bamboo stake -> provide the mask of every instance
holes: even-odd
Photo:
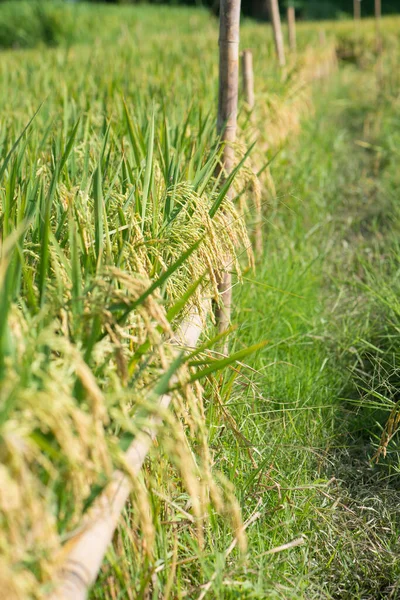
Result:
[[[326,62],[322,63],[317,66],[317,70],[315,78],[319,79],[324,77],[329,73],[330,67],[328,67]],[[326,31],[323,29],[319,29],[319,43],[321,47],[325,48],[327,42],[326,35]]]
[[[356,21],[360,20],[361,16],[361,0],[353,0],[354,14],[354,20]]]
[[[219,91],[217,129],[223,142],[222,167],[225,177],[231,172],[234,162],[234,151],[233,144],[236,139],[238,92],[239,62],[240,0],[220,0],[219,58]],[[220,332],[225,331],[229,326],[231,314],[232,292],[232,278],[230,270],[231,257],[225,257],[223,266],[224,270],[219,285],[219,289],[221,297],[221,306],[217,308],[216,314]],[[232,191],[227,192],[232,198]]]
[[[281,23],[278,0],[268,0],[268,5],[270,16],[272,23],[274,37],[275,47],[278,59],[279,64],[282,68],[286,63],[284,45]]]
[[[291,52],[295,53],[297,45],[296,40],[296,36],[295,13],[295,9],[293,5],[289,5],[287,9],[288,35],[289,33],[289,47]]]
[[[379,92],[382,88],[383,82],[383,58],[382,54],[383,48],[383,44],[381,32],[381,0],[375,0],[375,13],[376,35],[376,51],[378,56],[377,59],[377,85]]]
[[[378,54],[380,54],[382,50],[381,27],[380,29],[381,15],[381,0],[375,0],[375,12],[376,34],[376,45]]]
[[[108,547],[112,540],[119,518],[131,491],[131,482],[130,477],[118,470],[113,473],[111,481],[97,499],[87,514],[79,532],[71,538],[63,548],[62,558],[59,570],[59,578],[56,584],[56,588],[52,595],[50,600],[86,600],[90,586],[95,582]],[[161,422],[161,416],[154,416],[150,421],[149,427],[135,438],[125,454],[125,461],[128,469],[133,476],[137,475],[141,469],[147,454],[156,436],[157,430]],[[192,348],[196,346],[203,327],[200,316],[197,310],[184,321],[177,332],[175,341],[179,345]],[[158,405],[161,410],[166,410],[171,402],[171,395],[163,395],[160,399]]]
[[[253,61],[252,51],[249,48],[242,51],[242,79],[244,100],[250,112],[253,110],[255,101],[254,94],[254,84]],[[256,202],[256,217],[257,219],[255,225],[255,252],[257,256],[261,256],[263,251],[262,230],[262,220],[261,205]],[[254,115],[250,115],[251,118]]]
[[[253,60],[252,51],[248,49],[244,49],[242,55],[242,65],[243,85],[243,89],[244,99],[248,107],[251,111],[254,107],[254,83],[253,64]]]

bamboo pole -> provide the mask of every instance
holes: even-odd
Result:
[[[375,0],[375,12],[376,34],[376,45],[378,54],[380,54],[382,50],[381,28],[380,26],[382,10],[381,7],[381,0]]]
[[[233,144],[236,139],[237,116],[239,73],[239,41],[240,19],[240,0],[220,0],[219,58],[219,92],[218,107],[217,130],[223,142],[222,167],[225,178],[231,172],[234,162],[234,151]],[[232,278],[230,270],[231,257],[224,257],[223,271],[219,286],[221,298],[221,304],[217,309],[216,314],[220,332],[225,331],[229,326],[231,314],[232,292]],[[231,198],[232,191],[227,192]]]
[[[361,0],[353,0],[354,18],[355,22],[356,21],[360,20],[361,16]]]
[[[244,100],[249,111],[253,110],[255,102],[254,89],[253,55],[251,49],[245,49],[242,53],[242,80]],[[262,255],[263,248],[262,231],[262,224],[261,203],[255,203],[256,212],[255,233],[254,231],[255,245],[255,253],[258,257]],[[251,113],[250,118],[253,116]]]
[[[295,9],[293,5],[289,5],[287,8],[288,35],[289,37],[289,47],[291,52],[296,52],[297,43],[296,42],[296,34],[295,13]]]
[[[54,591],[50,600],[86,600],[90,586],[95,582],[107,549],[112,540],[119,518],[131,492],[131,479],[124,473],[118,470],[113,473],[111,481],[98,497],[87,514],[78,533],[67,542],[63,549],[59,570],[59,577]],[[161,416],[154,416],[150,421],[149,427],[135,438],[125,454],[125,461],[128,471],[134,476],[138,474],[156,436],[157,430],[161,422]],[[196,346],[203,327],[200,316],[197,310],[181,324],[174,341],[180,346],[192,348]],[[159,399],[158,407],[162,410],[166,410],[171,402],[171,396],[166,394]]]
[[[254,83],[253,64],[253,60],[252,51],[248,49],[244,49],[242,55],[242,71],[243,91],[244,99],[248,108],[251,110],[254,108]]]
[[[282,68],[286,64],[284,44],[281,23],[278,0],[268,0],[268,6],[273,29],[274,41],[279,64]]]
[[[381,4],[381,0],[375,0],[375,13],[376,35],[376,42],[377,64],[377,84],[378,90],[381,90],[383,85],[383,58],[382,54],[383,48],[383,44],[381,28],[381,15],[382,9]]]

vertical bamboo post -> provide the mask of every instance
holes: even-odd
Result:
[[[282,68],[286,63],[284,45],[279,8],[278,0],[268,0],[268,5],[270,16],[272,23],[274,38],[275,46],[279,64]]]
[[[380,54],[382,50],[381,27],[380,29],[381,13],[381,0],[375,0],[375,12],[376,34],[376,45],[378,54]]]
[[[246,48],[242,53],[242,79],[244,100],[250,112],[254,107],[255,100],[254,93],[254,84],[253,61],[252,51]],[[261,256],[263,248],[262,235],[262,218],[261,203],[257,201],[255,204],[256,215],[255,230],[254,237],[255,235],[255,252],[257,256]]]
[[[384,83],[383,80],[383,61],[382,50],[383,48],[381,30],[381,0],[375,0],[375,13],[376,35],[376,51],[378,56],[377,61],[377,83],[378,91],[381,90]]]
[[[234,151],[233,144],[236,138],[238,96],[239,74],[239,41],[240,19],[240,0],[220,0],[219,58],[219,88],[217,130],[221,137],[223,145],[222,164],[224,178],[231,172],[234,162]],[[232,278],[230,270],[231,257],[223,257],[223,271],[219,285],[219,289],[221,296],[221,304],[217,309],[216,314],[220,332],[225,331],[229,326],[231,314],[232,290]],[[231,196],[232,192],[227,192]]]
[[[291,52],[296,52],[296,45],[297,47],[296,38],[296,34],[295,13],[295,9],[293,5],[289,5],[287,8],[287,21],[288,25],[289,47]]]
[[[249,109],[253,109],[254,105],[254,83],[253,64],[253,60],[252,51],[248,49],[244,49],[242,55],[242,73],[243,91],[244,99]]]
[[[329,73],[329,65],[328,65],[325,60],[324,62],[317,66],[317,73],[315,77],[318,79],[323,77]],[[325,48],[327,42],[325,29],[319,29],[318,35],[319,37],[319,43],[322,48]]]
[[[353,0],[354,15],[354,19],[355,21],[359,21],[361,17],[361,0]]]

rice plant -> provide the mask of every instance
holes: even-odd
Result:
[[[235,282],[249,279],[254,260],[251,248],[256,220],[275,213],[275,186],[269,167],[280,149],[300,131],[301,121],[313,111],[311,82],[336,67],[333,41],[315,51],[319,31],[309,26],[298,27],[298,58],[292,58],[283,74],[274,63],[272,36],[262,24],[245,23],[242,32],[243,46],[252,45],[256,67],[256,106],[253,119],[244,105],[240,109],[231,196],[218,174],[222,148],[216,132],[217,23],[203,10],[140,7],[97,7],[5,2],[0,9],[0,57],[0,216],[1,236],[0,281],[0,528],[0,581],[5,598],[43,597],[50,592],[63,549],[117,469],[128,472],[124,454],[130,443],[160,415],[157,441],[141,475],[132,478],[133,494],[103,574],[112,562],[111,581],[94,589],[94,597],[112,597],[115,581],[134,598],[153,592],[167,597],[222,585],[219,568],[212,570],[207,560],[215,549],[224,564],[246,547],[245,531],[257,518],[247,514],[244,526],[234,489],[235,469],[218,456],[218,439],[226,430],[246,449],[249,463],[258,470],[251,444],[222,400],[244,383],[237,375],[248,355],[260,353],[266,340],[234,336],[229,357],[220,352],[223,339],[213,329],[211,303],[217,303],[221,256],[231,256]],[[195,309],[200,314],[205,334],[198,347],[177,355],[173,337],[181,321]],[[163,411],[157,399],[166,391],[172,395],[173,411]],[[212,418],[215,411],[223,415],[224,427]],[[181,567],[185,575],[173,579]]]

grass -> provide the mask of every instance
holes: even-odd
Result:
[[[244,23],[243,46],[251,46],[255,55],[257,107],[252,119],[241,107],[238,162],[258,129],[258,145],[237,176],[235,206],[226,203],[214,175],[219,153],[214,120],[217,85],[217,23],[205,11],[141,6],[133,8],[41,5],[54,27],[46,40],[42,31],[21,43],[16,36],[19,14],[34,20],[31,4],[4,4],[0,10],[9,29],[0,33],[2,47],[48,44],[59,48],[3,51],[0,58],[0,192],[2,237],[0,334],[1,454],[1,582],[8,598],[41,596],[49,589],[57,551],[117,466],[124,464],[122,451],[155,411],[154,394],[174,354],[162,338],[205,293],[214,298],[219,255],[236,253],[238,280],[230,360],[221,358],[211,325],[206,333],[207,347],[187,358],[179,373],[180,381],[202,381],[175,391],[174,407],[142,472],[91,597],[95,598],[341,598],[395,598],[398,593],[398,455],[396,443],[384,434],[388,416],[397,419],[398,237],[397,186],[398,20],[387,21],[387,57],[377,86],[372,22],[365,23],[362,37],[348,24],[327,24],[356,66],[344,66],[328,81],[307,85],[323,63],[332,63],[332,45],[314,50],[320,26],[299,26],[299,54],[283,76],[273,62],[272,35],[260,24]],[[264,252],[254,273],[243,258],[248,242],[244,219],[251,236],[260,192],[264,219]],[[237,542],[239,504],[248,532],[247,554]],[[369,462],[382,438],[388,456],[375,468]],[[261,179],[261,189],[254,176],[279,149],[279,153]],[[266,341],[267,345],[250,359],[245,349]]]
[[[273,536],[261,520],[249,546],[253,548],[262,540],[253,559],[257,569],[262,548],[279,546],[304,534],[308,542],[278,562],[274,555],[263,569],[264,588],[259,597],[397,598],[399,573],[397,568],[399,512],[398,455],[394,439],[386,461],[375,467],[370,464],[389,412],[396,409],[396,343],[393,290],[397,277],[398,208],[394,190],[397,126],[394,114],[398,91],[382,89],[377,96],[373,73],[345,69],[325,92],[320,92],[320,108],[312,122],[305,124],[298,146],[282,159],[282,167],[275,167],[274,178],[282,183],[277,211],[268,216],[269,223],[265,267],[259,271],[258,282],[239,291],[239,321],[244,343],[264,336],[271,341],[253,367],[263,375],[254,375],[258,391],[250,416],[241,388],[239,410],[234,408],[235,421],[246,424],[242,433],[259,449],[263,447],[269,481],[264,490],[276,486],[276,491],[264,492],[260,483],[258,494],[269,503],[275,495],[275,509],[283,503],[283,509],[266,518],[269,526],[275,527]],[[357,91],[362,86],[366,93],[361,101]],[[386,387],[384,403],[378,384]],[[287,489],[283,502],[278,490]],[[389,348],[387,342],[388,327],[391,332]],[[389,379],[394,382],[387,394]]]
[[[263,583],[258,597],[359,598],[396,597],[399,573],[395,563],[398,550],[398,486],[393,478],[396,459],[373,469],[369,462],[374,454],[371,435],[377,435],[386,418],[379,410],[369,413],[363,392],[361,400],[357,352],[373,338],[376,306],[364,292],[356,268],[367,257],[372,269],[380,269],[380,253],[386,250],[397,233],[398,221],[393,223],[394,230],[382,237],[382,219],[392,219],[393,211],[383,188],[373,196],[374,159],[354,144],[360,139],[369,142],[359,124],[380,118],[373,92],[363,106],[355,92],[365,75],[353,70],[340,74],[321,96],[315,119],[307,123],[296,147],[287,153],[272,173],[279,183],[276,207],[270,214],[264,265],[259,268],[257,281],[239,291],[239,339],[244,343],[266,337],[270,343],[252,366],[257,371],[250,377],[256,393],[243,384],[230,401],[236,422],[243,424],[241,431],[262,454],[258,461],[264,466],[250,489],[244,485],[243,505],[250,514],[260,499],[266,510],[265,519],[260,519],[249,534],[255,569]],[[260,566],[258,557],[268,548],[278,547],[304,535],[305,544],[280,556],[273,555]],[[251,472],[250,466],[243,456],[238,472]],[[393,106],[391,97],[385,108],[392,115]],[[376,215],[377,201],[385,214]]]

